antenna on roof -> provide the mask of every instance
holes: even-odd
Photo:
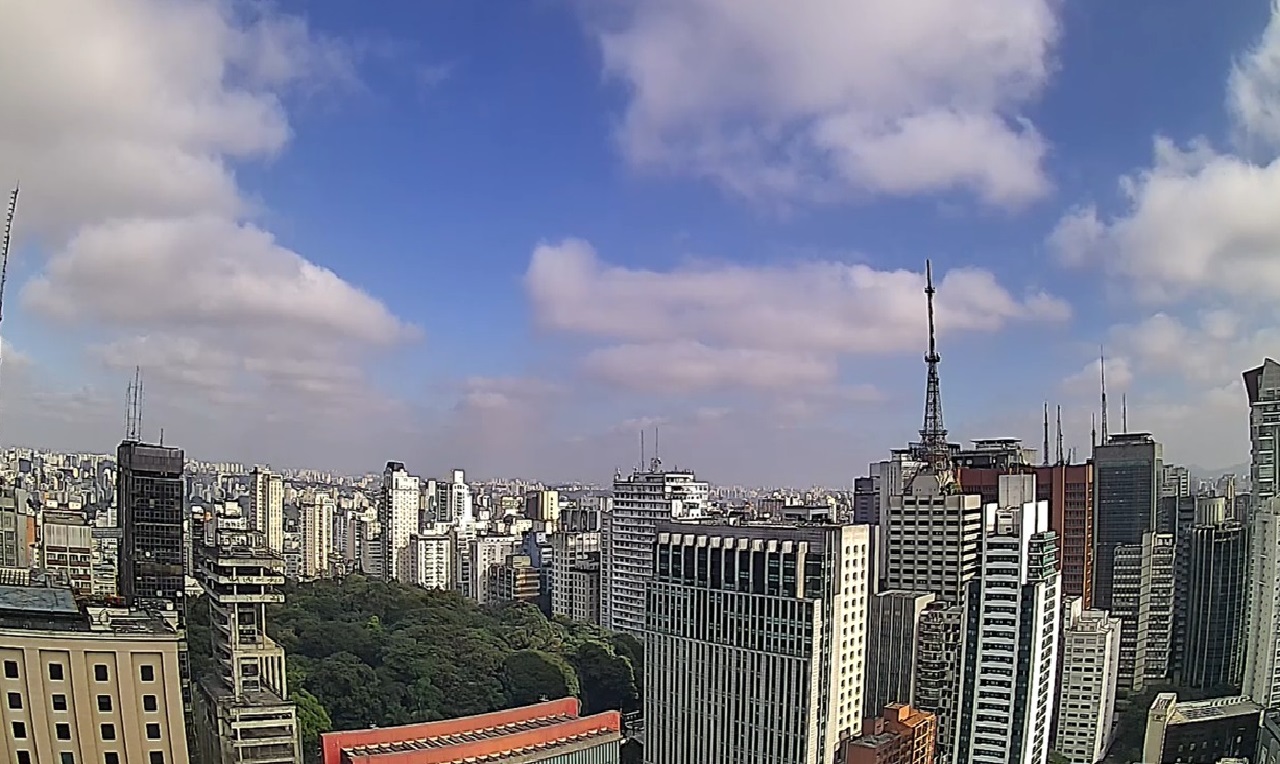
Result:
[[[651,461],[650,467],[650,471],[655,473],[660,471],[661,464],[661,460],[659,456],[659,426],[655,424],[654,439],[654,455]]]
[[[134,379],[127,388],[126,433],[125,440],[135,442],[140,441],[142,430],[142,415],[143,385],[140,366],[136,366]]]
[[[1127,420],[1127,393],[1122,393],[1122,427],[1124,432],[1128,433]]]
[[[643,429],[640,432],[640,470],[643,471],[645,467],[646,459],[645,437]]]
[[[1105,444],[1108,439],[1108,411],[1105,376],[1105,354],[1101,345],[1100,348],[1100,373],[1101,395],[1101,433],[1102,443]]]
[[[1090,421],[1091,419],[1091,448],[1098,446],[1097,438],[1096,413],[1091,412]]]
[[[1049,431],[1049,422],[1048,405],[1046,400],[1043,410],[1043,437],[1042,466],[1049,466],[1050,462],[1049,451],[1050,444]]]
[[[1064,457],[1064,448],[1061,411],[1060,403],[1057,407],[1057,463],[1060,465],[1065,464]]]

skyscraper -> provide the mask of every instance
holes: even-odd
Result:
[[[870,535],[867,526],[698,525],[666,522],[655,527],[654,572],[648,588],[645,631],[645,711],[647,760],[664,764],[771,761],[795,764],[827,764],[833,761],[842,738],[858,734],[862,727],[863,650],[869,582]]]
[[[1186,578],[1182,594],[1186,599],[1186,617],[1175,635],[1178,660],[1175,670],[1182,686],[1203,689],[1240,690],[1243,668],[1245,599],[1247,591],[1246,573],[1248,566],[1246,537],[1242,524],[1230,522],[1225,524],[1196,526],[1188,531]]]
[[[866,660],[867,669],[863,713],[864,718],[877,717],[890,703],[910,704],[914,695],[916,654],[919,648],[920,619],[929,604],[935,601],[935,595],[928,593],[890,590],[876,595],[870,599]]]
[[[409,474],[402,462],[388,461],[384,470],[381,491],[378,501],[378,520],[381,527],[380,546],[381,569],[384,580],[408,580],[412,577],[404,567],[404,555],[410,543],[410,537],[419,531],[419,511],[421,502],[419,479]]]
[[[284,521],[283,510],[284,494],[283,477],[259,466],[250,473],[250,498],[249,517],[252,529],[262,535],[267,548],[278,554],[283,553],[284,533]]]
[[[1072,598],[1065,604],[1057,728],[1054,750],[1066,757],[1072,764],[1095,764],[1103,759],[1111,745],[1117,688],[1121,623],[1103,611],[1083,609],[1081,598]]]
[[[1114,583],[1111,614],[1122,621],[1119,668],[1119,688],[1124,691],[1141,691],[1149,681],[1160,681],[1168,677],[1173,646],[1176,577],[1175,572],[1176,549],[1173,536],[1168,533],[1145,533],[1140,544],[1122,544],[1113,548]]]
[[[1273,497],[1255,506],[1252,514],[1249,561],[1245,672],[1243,678],[1243,693],[1263,707],[1272,708],[1280,706],[1280,498]]]
[[[308,491],[302,497],[299,508],[299,522],[302,546],[302,557],[300,571],[302,577],[308,579],[319,577],[330,572],[334,549],[333,533],[336,510],[336,504],[331,494],[326,491]]]
[[[1011,475],[1000,478],[1000,503],[986,506],[983,531],[983,567],[980,577],[968,582],[964,604],[966,625],[962,652],[960,706],[954,744],[957,764],[1045,764],[1050,748],[1050,725],[1056,698],[1055,677],[1060,617],[1057,542],[1050,528],[1048,502],[1037,502],[1034,475]]]
[[[1253,507],[1260,506],[1269,499],[1280,494],[1280,472],[1277,468],[1277,448],[1280,444],[1280,363],[1267,357],[1261,366],[1244,372],[1243,377],[1250,409],[1251,465],[1250,474]]]
[[[692,471],[663,471],[659,460],[655,458],[647,472],[637,471],[626,477],[617,474],[614,479],[612,508],[601,520],[608,523],[601,536],[602,624],[607,628],[640,637],[645,625],[645,587],[653,571],[653,545],[659,523],[668,520],[695,519],[703,516],[710,491],[708,483],[699,481]]]
[[[1149,433],[1124,433],[1110,436],[1107,442],[1094,448],[1095,553],[1093,582],[1094,588],[1093,607],[1111,611],[1115,574],[1113,568],[1116,547],[1123,544],[1141,545],[1144,533],[1156,530],[1155,525],[1160,478],[1162,473],[1162,447]]]
[[[926,607],[920,618],[918,652],[916,658],[913,706],[934,714],[937,719],[937,760],[943,764],[953,761],[954,739],[959,702],[959,681],[964,622],[964,607],[935,601]]]

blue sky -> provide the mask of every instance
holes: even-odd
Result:
[[[1238,373],[1275,348],[1273,288],[1280,285],[1280,217],[1266,193],[1280,188],[1280,24],[1268,0],[1115,2],[808,0],[783,7],[765,0],[650,0],[378,3],[113,0],[92,7],[61,0],[21,6],[0,35],[0,181],[24,184],[3,326],[5,356],[0,418],[4,442],[106,450],[121,433],[123,389],[134,365],[145,367],[148,424],[197,456],[357,470],[400,458],[427,475],[463,465],[477,474],[601,480],[636,461],[638,430],[660,426],[665,456],[722,483],[842,485],[919,428],[923,381],[923,260],[932,257],[938,278],[946,419],[956,440],[1013,433],[1038,443],[1041,403],[1062,404],[1068,446],[1087,449],[1098,345],[1107,345],[1114,400],[1127,396],[1131,427],[1156,431],[1172,459],[1215,468],[1246,458],[1246,413]]]

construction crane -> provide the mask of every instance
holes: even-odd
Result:
[[[7,268],[9,260],[11,237],[12,229],[20,187],[15,186],[10,195],[3,232],[3,236],[0,240],[0,325],[3,320],[3,307],[4,291],[7,279]],[[3,349],[5,342],[2,334],[0,334],[0,366],[3,361]]]

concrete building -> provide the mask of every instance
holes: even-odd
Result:
[[[1168,677],[1172,651],[1176,580],[1176,548],[1172,534],[1147,533],[1139,545],[1123,544],[1112,549],[1113,577],[1112,615],[1120,619],[1122,623],[1119,666],[1119,690],[1125,693],[1142,691],[1149,682],[1159,682]]]
[[[403,463],[390,461],[385,466],[378,504],[378,523],[380,528],[379,561],[376,567],[380,567],[384,580],[407,580],[411,578],[404,566],[404,556],[410,542],[410,537],[419,531],[420,493],[419,478],[408,473]]]
[[[647,761],[677,764],[760,760],[761,752],[788,764],[826,764],[835,760],[842,740],[861,731],[865,633],[871,552],[868,526],[697,525],[668,522],[657,525],[653,579],[649,583],[645,646],[645,754]]]
[[[471,525],[475,522],[472,492],[465,478],[465,470],[455,469],[451,471],[450,480],[437,482],[436,494],[437,502],[435,523]]]
[[[982,530],[982,503],[979,495],[953,492],[933,472],[923,471],[912,478],[907,492],[889,497],[887,510],[881,524],[885,549],[884,561],[885,583],[884,589],[934,593],[942,601],[955,604],[962,600],[966,584],[980,569],[980,542]]]
[[[1267,357],[1261,366],[1242,373],[1250,408],[1251,462],[1250,477],[1253,507],[1258,507],[1280,494],[1280,472],[1277,468],[1277,450],[1280,446],[1280,363]]]
[[[867,638],[866,661],[867,666],[863,712],[864,718],[874,718],[890,704],[910,704],[914,696],[916,654],[919,648],[920,617],[936,598],[934,594],[892,590],[879,593],[870,599]]]
[[[201,549],[200,575],[210,613],[215,673],[201,678],[197,713],[204,722],[197,725],[203,761],[214,764],[301,764],[295,704],[289,699],[284,649],[267,635],[267,606],[284,603],[283,559],[266,547],[261,533],[218,532],[214,545]]]
[[[937,722],[937,757],[940,764],[948,764],[954,760],[953,749],[959,703],[961,655],[965,621],[964,607],[935,601],[926,607],[920,618],[918,651],[915,669],[915,692],[912,705],[935,715]]]
[[[637,471],[628,476],[615,475],[611,511],[602,516],[602,524],[607,518],[607,529],[603,525],[601,554],[602,624],[610,630],[624,632],[640,638],[645,626],[645,587],[653,572],[653,549],[658,523],[672,520],[696,519],[704,515],[710,491],[709,484],[697,480],[691,471],[662,471],[660,462],[655,457],[648,472]]]
[[[1177,565],[1180,571],[1185,570],[1185,583],[1179,587],[1186,602],[1185,616],[1175,635],[1179,660],[1174,672],[1180,686],[1202,689],[1241,688],[1244,665],[1245,625],[1245,601],[1248,589],[1246,577],[1248,566],[1246,534],[1242,525],[1233,521],[1217,525],[1199,525],[1187,531],[1187,563]]]
[[[856,524],[878,525],[880,518],[880,464],[870,465],[870,474],[865,477],[855,478],[853,485],[853,495],[851,515],[852,522]]]
[[[1112,601],[1115,575],[1114,566],[1116,547],[1123,545],[1142,545],[1144,534],[1156,531],[1156,515],[1163,464],[1162,446],[1148,433],[1127,433],[1110,436],[1106,443],[1094,447],[1094,451],[1095,551],[1093,579],[1094,591],[1092,607],[1114,612]]]
[[[461,545],[458,551],[464,552],[465,560],[455,561],[455,570],[464,571],[465,579],[460,581],[462,593],[482,604],[489,600],[498,571],[511,555],[516,553],[521,549],[523,541],[519,536],[480,536],[466,540],[464,549]]]
[[[840,755],[837,761],[841,764],[934,764],[936,739],[936,719],[932,714],[918,710],[903,704],[892,704],[884,708],[882,715],[868,717],[864,723],[861,737],[847,739],[843,742]]]
[[[1280,707],[1280,499],[1273,497],[1257,505],[1252,514],[1248,580],[1249,591],[1247,599],[1245,661],[1242,693],[1266,708]]]
[[[262,467],[256,467],[250,474],[250,487],[249,520],[251,528],[262,535],[268,548],[277,554],[283,554],[284,536],[284,488],[282,476]]]
[[[1144,738],[1142,761],[1146,764],[1216,764],[1224,759],[1251,759],[1256,755],[1263,709],[1247,697],[1225,697],[1193,702],[1179,702],[1176,693],[1162,693],[1157,695],[1150,708]]]
[[[553,531],[559,520],[561,511],[559,492],[553,489],[542,489],[526,492],[524,496],[524,516],[529,519],[542,524],[542,530]]]
[[[0,697],[4,698],[0,713],[6,734],[0,735],[0,759],[19,764],[69,764],[76,762],[111,764],[186,764],[188,755],[183,713],[183,679],[179,664],[179,634],[174,623],[137,610],[99,608],[91,611],[78,607],[70,589],[59,587],[0,587]]]
[[[455,556],[454,547],[454,538],[449,534],[413,534],[407,547],[405,562],[407,575],[403,582],[427,589],[450,590],[455,589],[454,568]]]
[[[452,764],[464,762],[484,762],[520,764],[619,764],[622,737],[620,713],[614,711],[583,717],[579,715],[579,703],[574,697],[468,717],[394,727],[326,733],[322,735],[322,764]]]
[[[553,615],[560,615],[584,622],[599,623],[600,573],[600,550],[599,513],[573,509],[562,513],[558,529],[550,535],[552,567],[551,572],[551,609]]]
[[[84,597],[93,594],[93,543],[92,530],[80,513],[42,512],[39,528],[40,567],[57,580],[66,582],[78,596]]]
[[[488,601],[497,602],[517,602],[537,603],[541,592],[541,573],[528,555],[512,554],[493,570],[488,581]]]
[[[1262,721],[1258,735],[1257,754],[1253,764],[1280,764],[1280,709],[1266,709],[1263,713]]]
[[[36,528],[35,519],[29,508],[29,494],[25,490],[8,486],[0,486],[0,568],[26,569],[30,566],[32,546],[36,541]]]
[[[336,504],[331,494],[325,491],[308,491],[303,495],[299,505],[299,531],[301,539],[301,553],[300,576],[304,579],[314,579],[329,575],[334,557],[334,540],[333,535],[336,511]]]
[[[968,583],[964,604],[966,621],[960,676],[960,704],[954,750],[958,764],[1046,764],[1051,745],[1050,730],[1056,698],[1055,684],[1061,611],[1056,534],[1051,530],[1048,502],[1037,502],[1034,475],[1006,475],[999,480],[1000,503],[985,506],[982,540],[982,573]]]
[[[1104,611],[1083,609],[1082,598],[1069,599],[1065,605],[1058,701],[1058,717],[1054,750],[1066,757],[1071,764],[1095,764],[1105,757],[1111,745],[1118,682],[1121,622]]]

